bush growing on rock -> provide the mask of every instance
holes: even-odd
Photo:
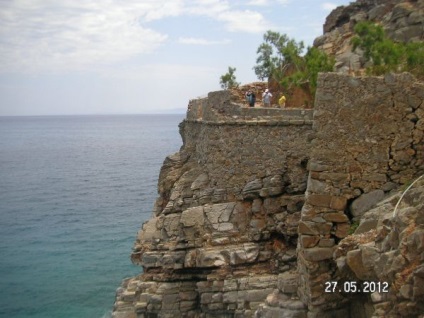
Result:
[[[368,75],[381,75],[390,72],[401,72],[405,71],[413,74],[420,79],[424,79],[424,42],[397,43],[387,37],[382,27],[367,21],[362,21],[357,24],[354,29],[356,35],[352,38],[351,42],[353,46],[353,50],[359,49],[363,50],[365,59],[371,64],[366,70]]]
[[[310,91],[314,94],[317,84],[318,72],[328,72],[333,70],[335,61],[324,52],[314,47],[307,47],[306,54],[302,55],[304,51],[304,45],[303,41],[297,42],[293,39],[290,39],[287,35],[272,31],[267,31],[264,35],[264,42],[258,47],[257,52],[258,56],[256,61],[257,65],[253,68],[259,80],[275,81],[284,87],[290,88],[293,86],[301,87],[305,84],[309,86]]]

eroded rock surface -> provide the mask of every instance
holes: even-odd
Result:
[[[367,317],[365,312],[371,308],[374,312],[373,317],[419,317],[424,311],[424,205],[424,182],[419,182],[406,193],[400,201],[401,192],[379,203],[377,207],[366,213],[356,233],[341,241],[336,250],[334,256],[339,269],[340,281],[356,281],[359,288],[369,287],[371,292],[351,295],[352,306],[355,306],[357,311],[362,313],[362,317]],[[368,231],[360,230],[362,224],[374,221]]]
[[[144,224],[138,235],[131,261],[143,267],[143,274],[124,282],[118,293],[114,313],[115,317],[199,317],[253,317],[254,313],[270,294],[278,288],[292,297],[296,297],[296,279],[280,275],[296,269],[297,228],[307,182],[307,166],[312,127],[311,112],[273,109],[271,115],[267,109],[246,109],[232,103],[229,91],[210,93],[208,99],[191,101],[187,118],[180,126],[184,143],[180,152],[166,158],[158,181],[159,197],[155,205],[153,217]],[[299,304],[294,311],[305,311]]]
[[[352,51],[351,39],[354,34],[353,30],[356,23],[365,20],[374,22],[382,25],[389,37],[395,41],[399,42],[424,41],[424,0],[418,0],[411,1],[407,0],[358,0],[346,6],[341,6],[332,11],[327,18],[323,28],[324,35],[314,40],[314,45],[332,56],[336,57],[336,71],[352,74],[360,72],[365,66],[366,62],[360,50]]]
[[[392,221],[394,199],[389,198],[394,192],[424,173],[424,85],[408,74],[390,75],[383,77],[358,77],[329,73],[320,75],[313,121],[307,111],[246,109],[232,103],[228,92],[214,92],[206,99],[191,101],[186,120],[179,126],[184,142],[181,151],[165,159],[158,183],[159,195],[152,218],[145,223],[138,235],[132,256],[133,262],[143,267],[143,274],[126,280],[117,293],[113,317],[383,317],[389,312],[395,316],[404,310],[407,317],[419,317],[422,301],[422,208],[422,193],[415,190],[407,196],[396,217]],[[346,280],[360,285],[363,281],[388,283],[389,292],[353,294],[342,292],[325,292],[326,284],[333,281],[343,285]],[[361,221],[354,237],[348,236],[355,221]]]

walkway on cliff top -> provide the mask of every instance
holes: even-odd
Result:
[[[191,100],[188,106],[186,121],[201,122],[208,124],[216,124],[261,125],[299,125],[312,124],[313,116],[313,109],[282,109],[278,108],[248,107],[240,103],[229,91],[216,91],[208,94],[208,97],[204,98]]]

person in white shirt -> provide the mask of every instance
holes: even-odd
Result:
[[[269,89],[266,89],[264,93],[262,94],[262,98],[264,107],[271,107],[271,101],[272,95],[269,91]]]

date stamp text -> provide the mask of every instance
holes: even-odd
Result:
[[[372,293],[376,292],[381,293],[385,293],[389,292],[389,286],[388,282],[383,282],[365,281],[361,282],[351,281],[347,281],[340,283],[336,281],[329,281],[325,282],[325,286],[324,291],[327,293],[333,293],[337,292],[342,293]]]

